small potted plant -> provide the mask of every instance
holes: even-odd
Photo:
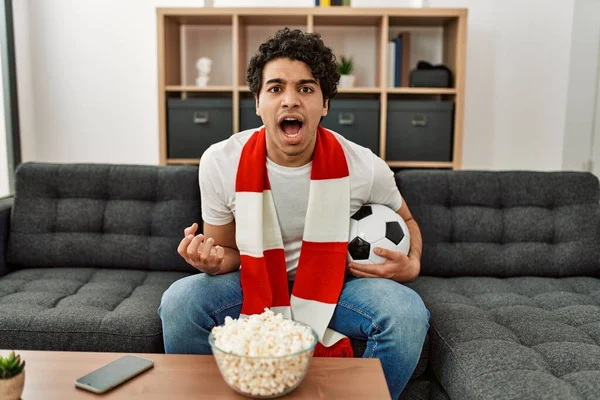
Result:
[[[342,56],[338,64],[338,71],[340,74],[340,80],[338,86],[340,88],[350,88],[354,86],[355,81],[355,77],[353,74],[354,70],[354,66],[352,58],[348,57]]]
[[[17,400],[21,399],[24,387],[25,373],[24,366],[25,368],[25,361],[22,361],[20,355],[15,355],[14,350],[6,357],[2,357],[0,354],[0,399],[7,400]]]

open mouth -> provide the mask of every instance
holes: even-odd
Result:
[[[279,124],[281,130],[285,137],[293,141],[295,139],[299,138],[303,124],[303,120],[299,117],[293,116],[294,117],[290,116],[280,119]]]

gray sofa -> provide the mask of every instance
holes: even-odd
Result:
[[[431,327],[418,365],[401,398],[406,399],[600,399],[600,188],[597,177],[587,173],[440,171],[398,171],[396,181],[423,233],[424,245],[421,277],[408,284],[422,296],[431,313]],[[85,351],[163,352],[161,325],[156,312],[162,294],[173,281],[196,271],[184,263],[175,251],[186,226],[201,219],[196,166],[64,165],[29,163],[21,165],[16,172],[16,197],[0,203],[0,271],[0,348]],[[353,341],[357,355],[364,351],[364,343]]]

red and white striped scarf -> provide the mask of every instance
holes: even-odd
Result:
[[[266,168],[266,131],[264,127],[252,135],[243,148],[238,166],[236,182],[236,238],[241,260],[241,283],[243,295],[242,316],[262,313],[266,307],[286,317],[310,326],[318,333],[319,341],[315,350],[315,356],[353,357],[349,338],[328,328],[343,286],[348,242],[350,201],[349,172],[343,148],[335,136],[330,132],[319,126],[317,131],[316,146],[313,154],[309,197],[300,256],[291,295],[289,293],[283,242]]]

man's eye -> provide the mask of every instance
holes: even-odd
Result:
[[[304,93],[311,93],[315,91],[310,87],[302,87],[300,90]]]
[[[272,92],[278,92],[280,91],[280,87],[278,87],[274,86],[276,87],[272,87],[267,91]]]

